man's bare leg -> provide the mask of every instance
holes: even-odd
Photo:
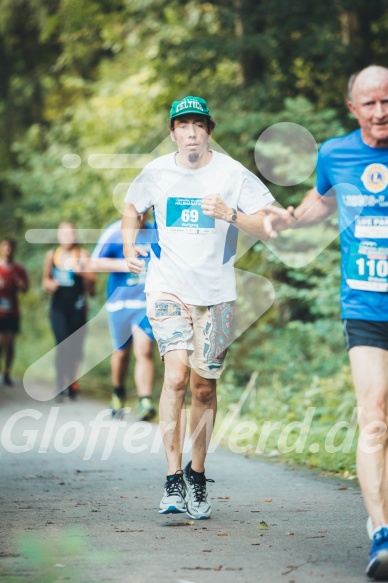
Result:
[[[134,378],[138,396],[141,397],[151,397],[154,380],[154,365],[152,349],[153,343],[147,334],[140,327],[135,327],[132,332],[133,342],[133,350],[135,361]]]
[[[164,357],[165,369],[164,383],[160,399],[159,412],[160,426],[162,434],[167,462],[167,475],[173,475],[177,471],[182,469],[182,452],[186,426],[186,418],[184,404],[189,378],[187,352],[186,350],[174,350],[166,353]]]
[[[193,441],[192,446],[192,461],[191,468],[197,472],[204,472],[205,468],[205,460],[213,429],[217,410],[216,385],[216,380],[212,379],[205,379],[192,370],[190,378],[190,383],[192,394],[192,400],[190,418],[190,428]]]
[[[357,454],[357,472],[366,507],[375,528],[388,523],[388,433],[387,429],[388,419],[388,351],[376,347],[358,346],[350,349],[349,354],[354,383],[356,389],[357,403],[360,408],[359,421],[360,436],[365,438],[359,440]],[[376,449],[373,453],[369,451],[371,448]],[[380,431],[385,426],[385,431]]]
[[[112,383],[114,387],[121,387],[125,386],[129,363],[129,356],[130,348],[128,347],[124,349],[115,350],[111,356],[111,369]]]

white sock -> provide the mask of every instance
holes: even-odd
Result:
[[[384,528],[388,529],[388,524],[384,524],[374,529],[373,534],[373,535],[377,533],[377,532],[383,528]]]

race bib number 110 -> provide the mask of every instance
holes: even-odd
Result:
[[[166,226],[168,230],[202,234],[207,233],[214,233],[215,227],[215,222],[214,218],[204,215],[201,206],[202,198],[189,198],[170,197],[167,199],[166,218]]]
[[[367,242],[350,246],[350,252],[348,258],[348,276],[346,280],[349,286],[353,289],[368,291],[383,292],[388,292],[388,248],[379,247],[374,243]]]

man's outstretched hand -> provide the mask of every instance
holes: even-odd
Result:
[[[271,238],[276,238],[279,231],[283,231],[291,228],[295,228],[296,220],[294,216],[295,208],[290,206],[286,209],[272,205],[263,209],[265,216],[263,220],[263,224],[266,234]]]

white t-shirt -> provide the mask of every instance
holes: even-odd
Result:
[[[275,201],[264,184],[241,164],[226,155],[212,151],[212,159],[206,166],[193,170],[181,168],[175,164],[175,153],[160,157],[148,164],[130,186],[125,199],[126,203],[132,203],[140,215],[153,206],[158,232],[158,243],[152,245],[151,256],[145,287],[145,292],[160,291],[176,294],[185,303],[200,306],[209,306],[236,299],[236,289],[233,265],[236,251],[238,229],[227,222],[204,215],[201,209],[201,201],[205,195],[218,194],[227,205],[246,214],[253,214]]]

